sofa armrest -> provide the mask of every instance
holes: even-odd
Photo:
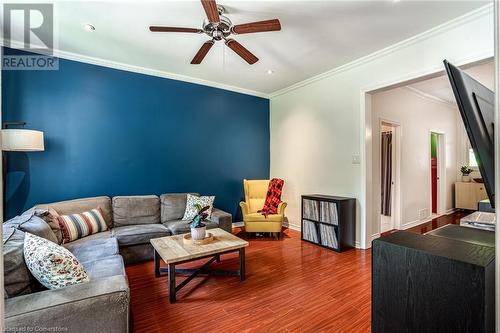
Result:
[[[210,220],[218,224],[220,228],[228,232],[232,232],[232,215],[219,209],[215,208],[213,208],[212,213]]]
[[[287,207],[287,203],[282,201],[283,202],[280,202],[277,208],[277,214],[282,215],[284,216],[284,212],[286,207]]]
[[[243,218],[244,216],[249,214],[249,207],[247,203],[243,201],[241,201],[239,205],[240,205],[242,212]]]
[[[52,328],[53,332],[59,330],[69,332],[128,332],[129,312],[129,288],[126,276],[113,276],[54,290],[49,290],[11,298],[5,300],[5,325],[7,329],[20,331],[33,328],[42,330]]]

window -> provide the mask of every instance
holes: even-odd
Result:
[[[478,166],[477,161],[474,154],[473,148],[469,147],[468,152],[468,166],[472,168],[477,168]]]

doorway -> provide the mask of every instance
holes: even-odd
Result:
[[[445,185],[445,160],[444,142],[445,143],[444,133],[432,131],[430,133],[430,182],[431,212],[431,216],[437,216],[442,214],[445,209],[445,192],[444,183]]]
[[[360,96],[360,109],[361,113],[360,122],[362,130],[361,136],[362,140],[362,160],[361,167],[362,179],[360,199],[361,208],[360,225],[360,248],[369,248],[373,239],[380,237],[380,184],[378,179],[380,174],[379,168],[380,164],[378,157],[380,151],[379,134],[380,129],[377,120],[381,118],[373,109],[374,95],[393,89],[406,87],[415,83],[433,79],[446,78],[440,64],[439,68],[431,66],[420,75],[412,73],[405,78],[400,77],[391,82],[378,82],[362,89]],[[405,200],[401,199],[401,218],[396,218],[396,230],[398,223],[404,229],[417,225],[431,215],[430,182],[430,173],[427,166],[430,157],[426,154],[418,165],[426,172],[421,176],[419,185],[423,185],[424,189],[418,191],[424,202],[411,211],[406,210],[404,204]],[[458,63],[459,67],[466,65],[468,70],[486,63],[494,59],[479,55],[478,59],[470,59],[463,63]],[[441,178],[441,185],[451,182],[444,187],[444,192],[452,192],[451,187],[457,176],[457,172],[448,172],[445,179]],[[449,169],[457,166],[454,156],[446,156],[447,161],[442,164],[449,163]],[[430,139],[429,128],[435,129],[431,123],[424,131],[426,141]],[[429,152],[430,143],[424,142],[421,151],[425,153]],[[444,197],[445,204],[440,206],[446,213],[446,195],[440,196],[441,201]],[[422,94],[422,99],[443,100],[432,99],[432,95]],[[401,197],[405,198],[403,191],[410,187],[406,186],[401,191]],[[388,114],[381,117],[396,118]],[[401,128],[405,127],[405,123],[401,122]],[[406,159],[401,153],[402,159]],[[428,178],[428,184],[424,179]],[[409,211],[413,216],[409,216]]]
[[[439,177],[438,176],[438,156],[437,152],[438,142],[438,135],[435,133],[431,133],[431,200],[432,214],[436,216],[438,212],[437,208],[438,204],[438,200],[437,193]]]
[[[400,227],[396,224],[399,208],[398,207],[398,190],[396,185],[399,185],[398,178],[399,163],[398,154],[398,129],[399,125],[389,121],[381,120],[380,125],[380,191],[381,195],[380,206],[380,234]]]

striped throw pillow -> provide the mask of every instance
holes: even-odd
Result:
[[[84,237],[93,234],[104,231],[108,229],[101,210],[99,207],[89,211],[77,214],[65,215],[58,216],[57,219],[63,234],[63,243],[67,243]]]

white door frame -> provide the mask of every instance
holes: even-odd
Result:
[[[398,230],[401,229],[401,216],[402,218],[401,209],[401,174],[400,170],[401,164],[401,139],[402,125],[397,121],[392,120],[388,118],[379,117],[379,132],[381,132],[382,123],[389,124],[393,129],[393,150],[392,148],[393,177],[394,183],[391,204],[391,219],[393,228]],[[378,151],[377,153],[379,157],[379,163],[381,163],[381,142],[379,139]],[[377,209],[379,212],[379,227],[381,224],[380,202]],[[381,188],[381,179],[377,186],[377,188]]]
[[[361,157],[361,187],[359,202],[360,200],[360,240],[359,247],[365,249],[370,248],[372,239],[373,231],[376,227],[373,218],[373,203],[372,192],[373,188],[372,157],[372,136],[374,128],[372,123],[371,96],[375,92],[392,88],[403,86],[408,83],[431,78],[444,74],[444,66],[440,63],[433,66],[429,67],[417,73],[411,73],[406,76],[395,79],[391,81],[371,83],[360,90],[360,129]],[[482,62],[491,58],[492,56],[480,55],[478,56],[461,59],[455,59],[454,63],[458,66],[471,65]]]
[[[436,215],[443,215],[446,211],[446,194],[447,196],[446,179],[446,133],[439,130],[435,130],[431,129],[429,132],[429,142],[428,146],[429,154],[428,152],[429,160],[429,195],[430,200],[429,204],[430,210],[430,216],[434,215],[433,214],[432,209],[432,182],[431,171],[432,167],[431,158],[432,154],[431,149],[431,135],[435,133],[438,137],[437,148],[437,175],[438,179],[437,190],[437,200]]]

